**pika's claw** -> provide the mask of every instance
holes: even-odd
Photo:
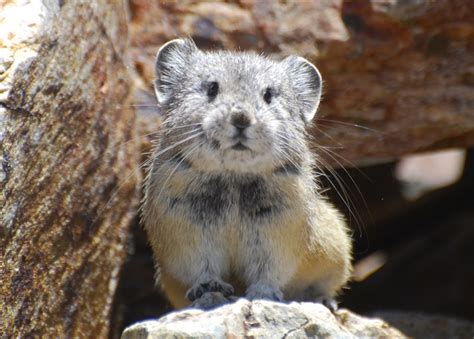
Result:
[[[218,279],[211,279],[204,282],[198,283],[189,289],[186,294],[186,298],[192,302],[202,297],[205,293],[212,292],[217,292],[221,293],[225,297],[229,297],[234,293],[234,289],[231,285],[224,282]]]
[[[221,306],[230,302],[230,300],[223,296],[223,294],[219,292],[206,292],[199,298],[193,301],[190,307],[204,310],[208,310]]]
[[[316,303],[320,303],[326,307],[332,312],[330,313],[334,313],[337,311],[338,307],[337,301],[333,298],[329,297],[317,297],[315,301]]]
[[[254,284],[247,289],[245,297],[249,300],[254,300],[261,299],[273,301],[277,301],[279,302],[283,300],[283,293],[277,288],[272,287],[268,285],[262,284]]]

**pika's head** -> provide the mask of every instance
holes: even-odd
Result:
[[[157,54],[156,63],[157,78],[155,88],[158,101],[165,115],[163,126],[163,147],[167,147],[174,155],[198,169],[209,172],[220,171],[232,171],[240,173],[257,173],[274,171],[289,164],[298,165],[306,149],[305,128],[314,117],[320,101],[322,82],[320,74],[316,68],[304,58],[291,56],[281,61],[276,61],[256,54],[221,51],[217,52],[201,52],[192,41],[177,39],[163,45]]]

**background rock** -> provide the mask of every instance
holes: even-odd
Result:
[[[139,153],[136,143],[124,143],[130,139],[135,140],[135,117],[132,109],[124,109],[131,92],[130,79],[126,69],[127,23],[124,9],[120,2],[102,0],[65,2],[64,1],[1,1],[0,6],[0,243],[0,337],[105,337],[109,331],[109,318],[120,269],[126,253],[125,246],[129,222],[136,213]]]
[[[457,338],[470,338],[474,336],[474,323],[439,315],[432,315],[420,313],[408,312],[381,312],[376,315],[391,325],[395,327],[407,335],[411,338],[427,338],[434,339]]]
[[[319,67],[325,81],[325,96],[319,112],[319,119],[313,131],[315,149],[332,165],[366,164],[394,159],[408,153],[451,146],[474,146],[474,8],[470,0],[406,1],[335,0],[298,2],[254,1],[243,0],[223,3],[204,3],[188,1],[158,3],[153,1],[130,0],[132,58],[150,93],[154,72],[153,58],[161,44],[178,36],[191,36],[201,48],[223,48],[261,51],[282,56],[297,54],[307,57]],[[321,148],[316,145],[336,147],[336,150]]]

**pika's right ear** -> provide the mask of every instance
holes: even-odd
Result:
[[[173,94],[174,89],[176,89],[178,84],[180,84],[186,73],[186,70],[190,56],[197,50],[195,43],[189,39],[175,39],[164,44],[159,50],[156,57],[155,68],[157,78],[154,83],[155,87],[155,92],[159,103],[164,104]]]

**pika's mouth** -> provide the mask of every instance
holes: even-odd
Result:
[[[241,142],[240,141],[238,142],[232,146],[231,145],[231,149],[235,150],[240,151],[250,150],[249,147],[248,147]]]

